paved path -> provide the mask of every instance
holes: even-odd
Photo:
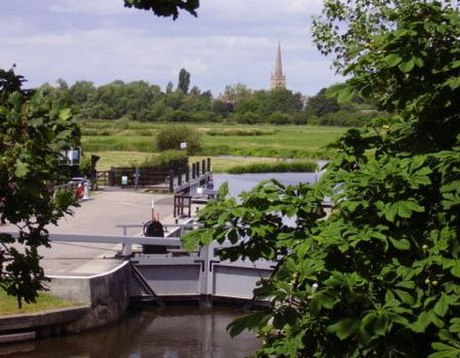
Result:
[[[80,207],[74,209],[74,216],[67,216],[59,221],[58,226],[49,228],[50,233],[82,233],[89,234],[122,235],[122,229],[117,227],[117,225],[124,224],[142,224],[148,221],[152,218],[152,199],[154,203],[154,209],[155,217],[158,213],[161,222],[166,221],[171,224],[173,213],[173,196],[169,194],[154,194],[128,190],[95,191],[87,201],[82,201]],[[137,232],[130,231],[129,235],[141,234],[141,230],[137,228]]]
[[[74,209],[74,215],[68,215],[59,221],[58,226],[52,226],[48,228],[51,234],[56,233],[110,235],[123,235],[123,230],[116,225],[127,224],[144,224],[152,218],[152,199],[154,204],[154,216],[159,215],[160,222],[164,224],[174,224],[173,211],[173,195],[167,194],[155,194],[129,190],[107,190],[93,192],[89,200],[81,202],[81,206]],[[87,276],[108,271],[120,264],[120,260],[114,258],[122,246],[118,245],[95,243],[53,242],[50,249],[40,248],[40,253],[43,257],[41,264],[47,276]],[[142,235],[142,228],[133,228],[128,230],[128,236]],[[9,229],[5,227],[1,229]]]

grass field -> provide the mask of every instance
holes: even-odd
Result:
[[[343,127],[317,126],[281,126],[265,125],[261,126],[222,124],[185,124],[197,129],[202,135],[203,150],[202,157],[212,157],[213,169],[217,172],[227,171],[233,164],[271,162],[287,159],[326,159],[329,151],[324,147],[337,139],[347,129]],[[81,123],[83,151],[86,155],[95,154],[101,157],[98,166],[98,170],[105,170],[112,166],[133,165],[140,163],[155,153],[155,134],[166,124],[156,123],[147,123],[120,121],[87,121]]]
[[[15,297],[8,296],[4,291],[0,290],[0,315],[23,314],[31,313],[48,310],[73,306],[74,304],[46,294],[40,294],[37,300],[37,304],[27,304],[23,303],[23,307],[20,309],[18,309],[16,299]]]

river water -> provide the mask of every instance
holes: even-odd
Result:
[[[232,339],[226,330],[226,326],[234,319],[247,312],[240,307],[216,305],[212,307],[204,307],[196,305],[176,305],[163,308],[152,306],[142,306],[142,309],[130,309],[119,322],[110,326],[75,335],[57,337],[12,345],[0,346],[0,356],[11,358],[151,358],[240,358],[253,354],[260,345],[260,341],[253,333],[245,332]],[[314,183],[317,179],[317,173],[271,173],[269,174],[245,174],[239,175],[215,174],[213,178],[216,190],[223,182],[228,182],[230,194],[235,196],[250,189],[262,180],[275,178],[286,185],[297,184],[301,182]]]
[[[214,189],[218,189],[223,182],[227,182],[229,187],[229,195],[235,196],[239,194],[243,191],[247,191],[251,189],[261,181],[268,180],[273,178],[285,185],[296,185],[300,183],[315,183],[318,179],[318,173],[294,173],[270,173],[248,174],[213,174]]]
[[[226,330],[226,326],[235,318],[247,312],[240,308],[229,306],[222,306],[204,307],[196,305],[179,305],[160,308],[153,306],[144,306],[140,309],[130,309],[124,317],[116,324],[100,329],[93,330],[75,335],[56,337],[24,343],[4,346],[0,346],[0,356],[11,358],[139,358],[235,358],[245,357],[255,352],[260,345],[260,341],[252,333],[246,332],[232,339]]]

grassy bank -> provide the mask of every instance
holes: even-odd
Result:
[[[0,290],[0,315],[22,314],[33,313],[42,311],[68,307],[72,306],[73,304],[67,301],[45,294],[39,294],[39,297],[37,299],[37,303],[33,304],[29,304],[23,303],[23,307],[20,309],[18,309],[17,302],[15,297],[8,296],[4,291]]]
[[[212,157],[214,172],[226,172],[236,165],[255,164],[269,162],[276,162],[282,159],[327,159],[330,153],[326,146],[337,139],[347,129],[343,127],[313,126],[296,126],[292,125],[282,126],[265,125],[261,126],[214,124],[187,124],[197,129],[202,135],[203,149],[199,156]],[[124,121],[88,121],[80,123],[82,131],[82,142],[84,153],[88,155],[95,154],[101,157],[98,163],[98,169],[103,170],[112,166],[137,165],[155,154],[155,134],[166,124],[158,123],[144,123]],[[235,155],[238,159],[232,160]]]
[[[314,172],[317,168],[316,163],[312,162],[299,161],[297,162],[286,162],[264,163],[256,163],[243,166],[235,166],[229,169],[228,173],[232,174],[255,173],[270,173],[305,172]]]

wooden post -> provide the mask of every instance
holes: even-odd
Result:
[[[171,193],[174,192],[174,172],[175,171],[171,170],[169,172],[169,190]]]
[[[179,168],[178,173],[178,186],[181,186],[182,184],[182,172]]]

